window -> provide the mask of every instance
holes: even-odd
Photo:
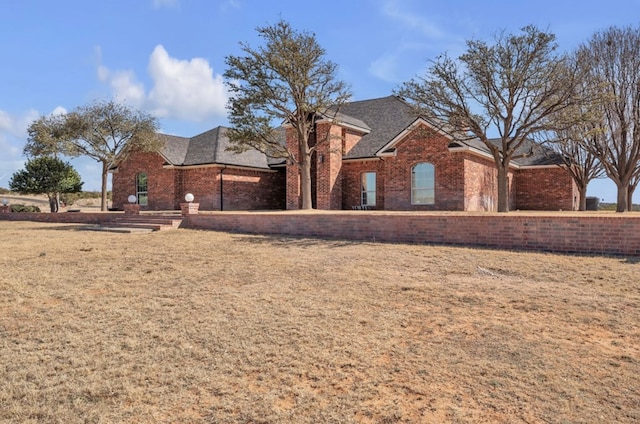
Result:
[[[138,204],[145,206],[148,205],[148,196],[147,173],[139,173],[136,177],[136,193],[138,201]]]
[[[362,174],[361,206],[371,206],[376,206],[376,172],[366,172]]]
[[[434,179],[434,168],[433,164],[427,163],[418,163],[412,168],[411,183],[411,203],[417,205],[427,205],[434,204],[434,186],[435,188]]]

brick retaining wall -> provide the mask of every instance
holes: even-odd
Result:
[[[122,217],[125,215],[121,212],[119,213],[115,212],[111,213],[106,212],[102,213],[73,212],[51,213],[39,213],[22,212],[18,213],[6,213],[0,214],[0,220],[19,221],[32,221],[37,222],[60,223],[98,224],[109,221],[119,216]]]
[[[468,214],[351,212],[351,211],[331,213],[306,212],[302,213],[279,212],[223,213],[202,214],[188,217],[187,227],[232,232],[263,234],[278,234],[296,236],[354,240],[387,242],[447,244],[520,250],[529,250],[595,254],[640,256],[640,215],[610,216],[571,216],[499,214]]]
[[[392,212],[343,211],[327,212],[281,212],[224,212],[202,213],[186,217],[185,226],[189,228],[257,234],[271,234],[338,239],[386,242],[447,244],[507,249],[632,256],[640,256],[640,214],[583,215],[571,214],[566,215],[526,214],[513,213],[505,214],[495,214]],[[60,223],[78,223],[95,224],[111,220],[124,214],[120,213],[4,213],[0,214],[0,220],[15,220]]]

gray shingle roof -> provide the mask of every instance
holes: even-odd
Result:
[[[181,166],[193,166],[211,164],[230,165],[257,168],[269,169],[269,164],[266,155],[253,149],[238,154],[226,150],[230,143],[226,133],[228,128],[220,126],[190,138],[159,134],[165,143],[161,153],[170,165]]]
[[[162,154],[169,164],[179,164],[183,163],[188,147],[189,139],[187,138],[164,134],[158,134],[158,136],[163,143],[163,147],[161,151]]]
[[[351,159],[375,157],[382,147],[386,145],[415,122],[417,118],[410,105],[396,95],[381,98],[351,102],[343,105],[335,118],[338,121],[367,131],[344,159]],[[169,164],[179,166],[193,166],[211,164],[231,165],[267,169],[271,166],[284,163],[281,158],[270,158],[253,148],[238,154],[226,150],[230,143],[226,133],[228,128],[220,126],[193,137],[189,138],[160,134],[165,143],[162,153]],[[558,165],[562,163],[561,158],[556,154],[534,142],[530,141],[520,147],[517,158],[513,160],[514,164],[521,166]],[[455,143],[468,146],[490,155],[489,149],[478,138]],[[281,127],[280,132],[284,143],[285,131]],[[499,139],[492,139],[491,142],[497,143]]]
[[[337,119],[349,124],[359,121],[370,128],[370,132],[363,137],[344,158],[349,159],[375,157],[379,150],[415,122],[417,118],[411,106],[396,95],[380,98],[349,103],[342,106],[338,115]],[[561,158],[555,153],[533,141],[528,141],[522,145],[517,153],[518,157],[512,161],[519,166],[554,165],[562,163]],[[478,139],[472,139],[461,143],[480,151],[490,154],[489,149]],[[498,139],[489,140],[495,143]]]
[[[551,149],[540,144],[532,140],[526,140],[516,151],[512,160],[515,165],[523,166],[563,165],[562,157],[556,152]],[[465,144],[476,149],[490,154],[489,149],[479,139],[473,139],[462,142],[456,142],[459,144]],[[492,138],[487,141],[497,146],[500,145],[500,138]]]
[[[397,96],[389,96],[381,98],[353,102],[343,105],[340,110],[341,117],[347,116],[363,123],[370,128],[370,132],[362,137],[345,158],[350,159],[357,158],[374,157],[379,150],[409,126],[416,118],[409,105]]]

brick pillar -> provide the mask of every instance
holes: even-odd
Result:
[[[139,215],[140,211],[140,205],[138,204],[133,203],[128,203],[123,205],[125,215]]]
[[[191,202],[187,203],[180,203],[182,215],[184,216],[193,215],[197,215],[198,213],[199,207],[199,203],[193,203]]]
[[[319,143],[316,156],[317,160],[316,191],[317,189],[317,209],[322,209],[331,210],[342,209],[342,128],[338,126],[327,123],[316,126],[317,139]]]
[[[286,168],[286,210],[297,210],[301,208],[301,194],[300,179],[299,166],[288,161]],[[286,140],[288,149],[292,152],[295,152],[296,158],[299,158],[299,152],[297,138],[294,128],[286,128]]]

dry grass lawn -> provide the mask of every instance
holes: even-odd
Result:
[[[68,225],[0,221],[0,423],[284,423],[635,423],[640,421],[640,264],[637,259],[573,256],[417,245],[380,244],[253,236],[182,230],[148,234],[87,233]]]

